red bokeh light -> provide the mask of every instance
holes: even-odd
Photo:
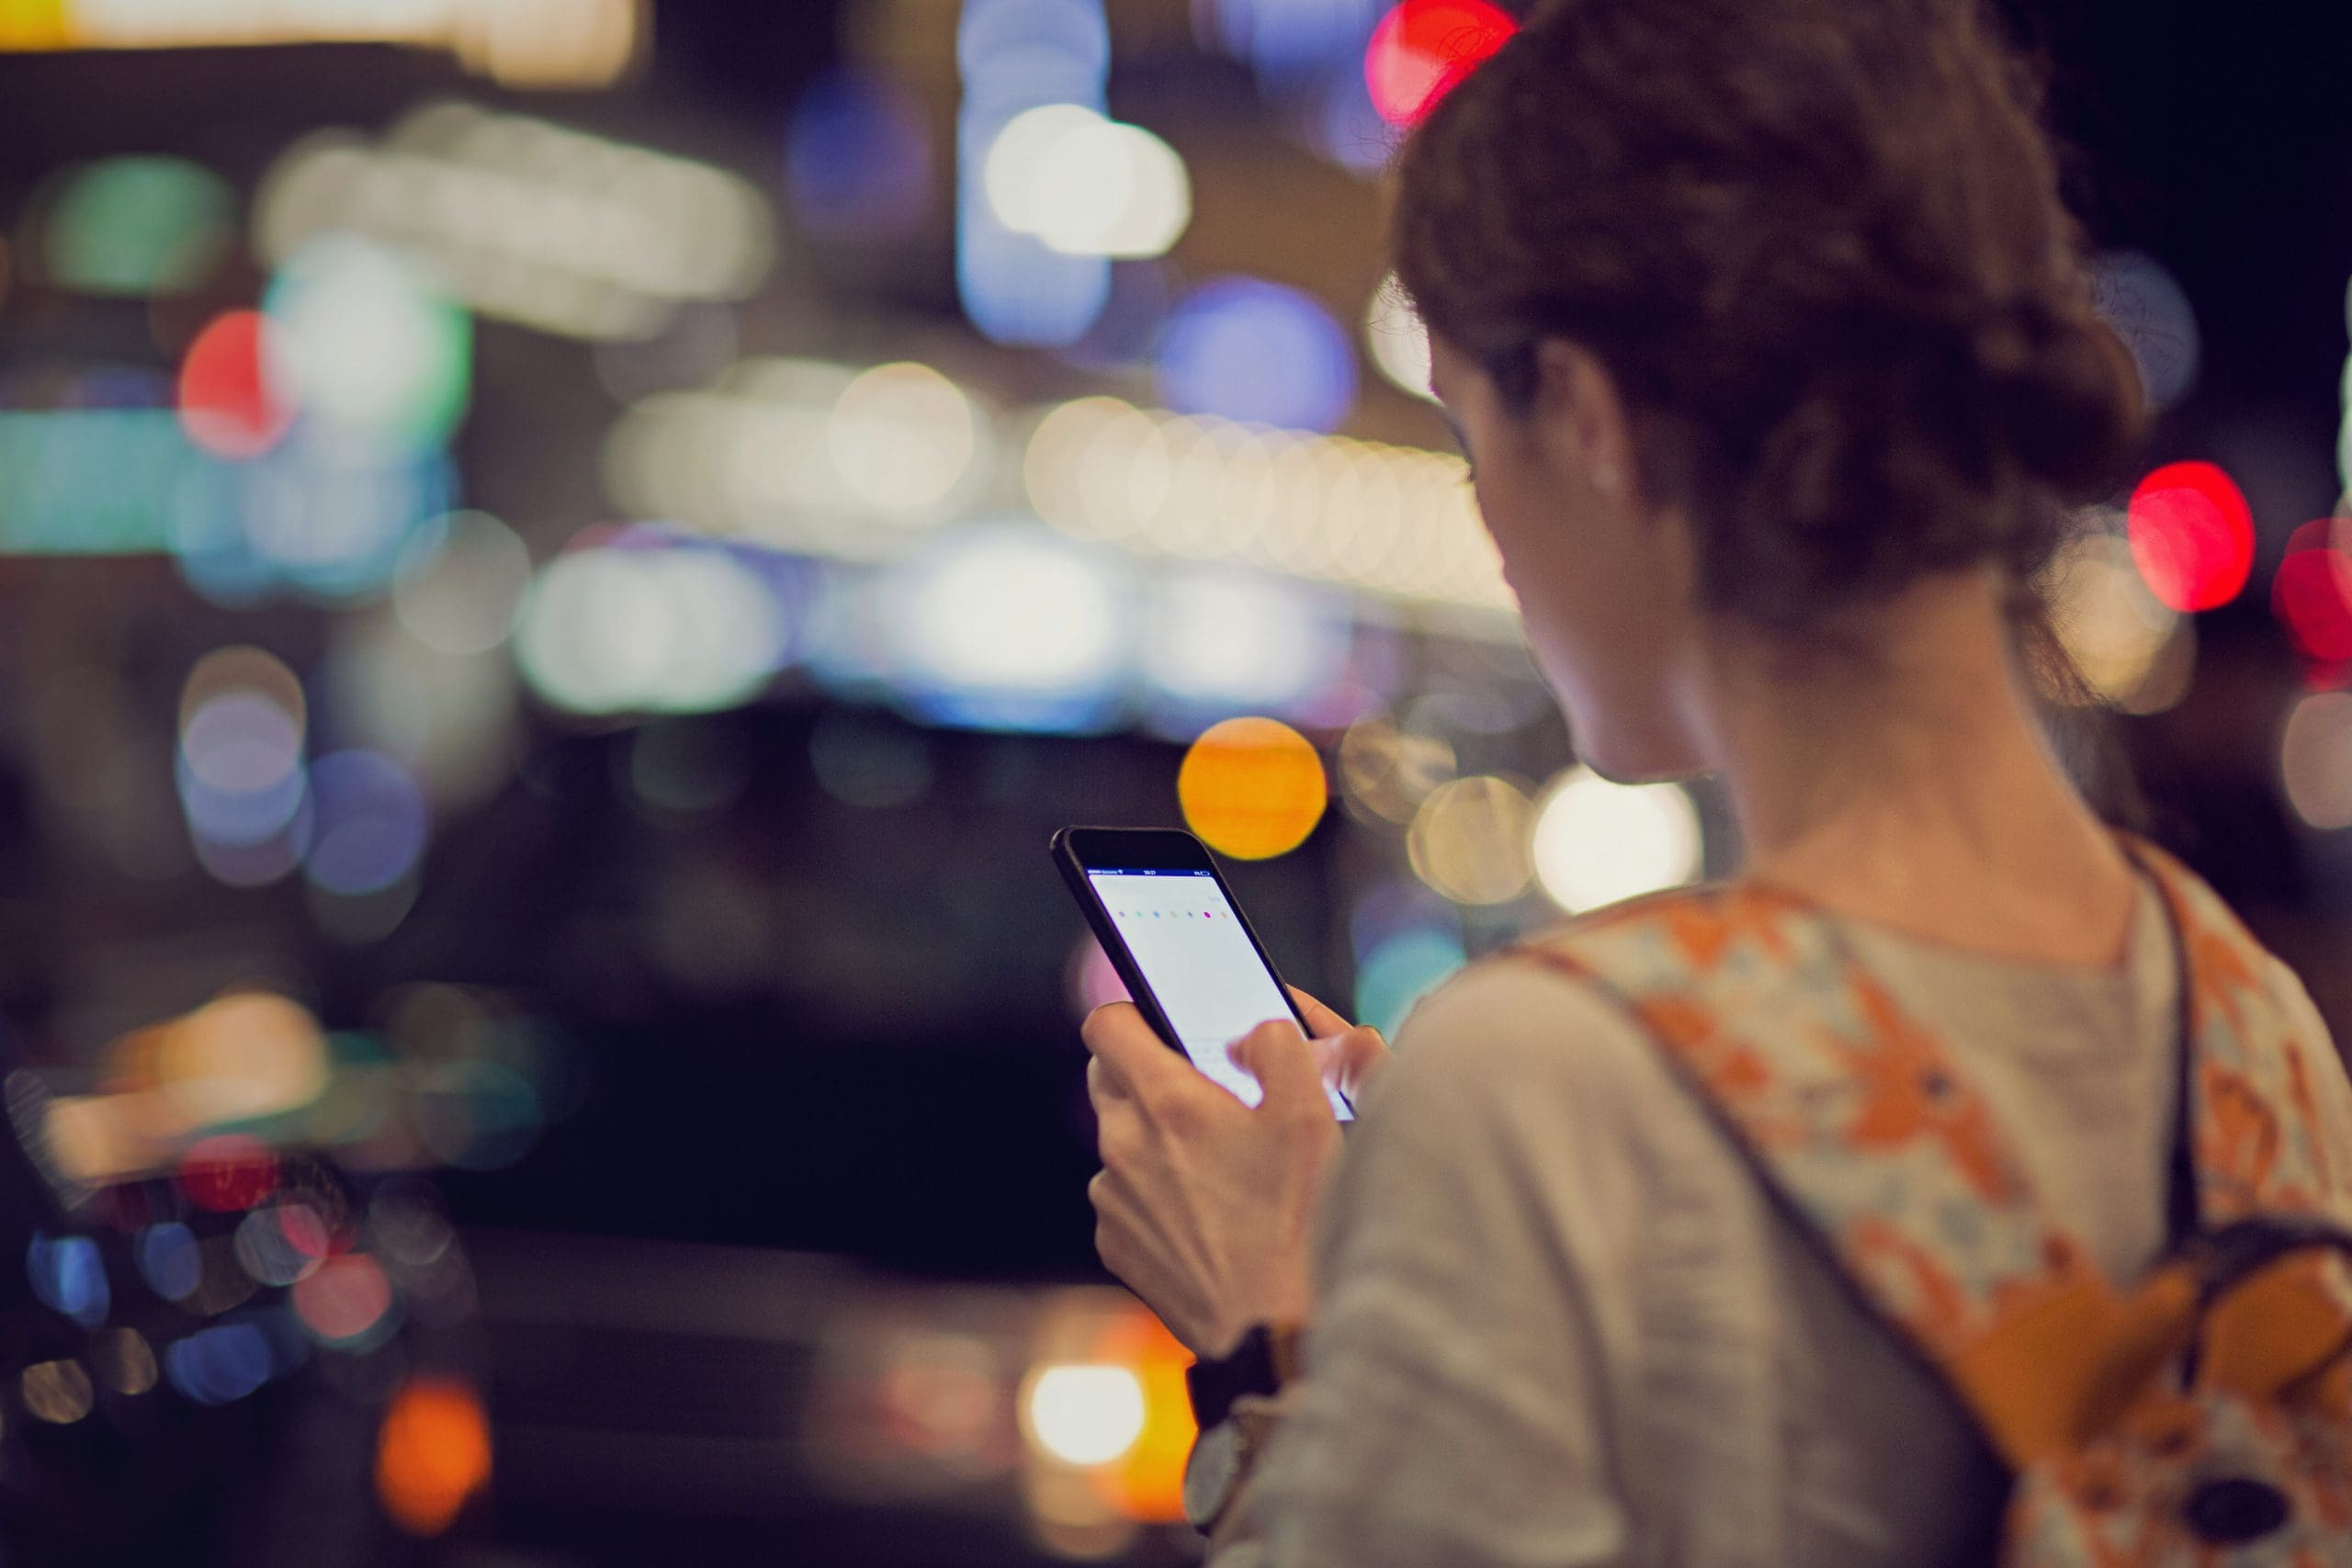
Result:
[[[244,310],[229,311],[209,322],[189,345],[178,379],[178,407],[182,427],[194,445],[232,460],[252,458],[268,450],[283,437],[294,419],[294,403],[277,381],[266,340],[272,329],[260,311]]]
[[[1374,107],[1389,125],[1408,125],[1419,119],[1449,91],[1499,48],[1517,28],[1511,17],[1486,0],[1404,0],[1384,17],[1372,36],[1365,56],[1366,79]]]
[[[2352,660],[2352,557],[2339,541],[2335,520],[2324,519],[2301,526],[2291,538],[2272,585],[2272,608],[2299,651],[2308,660],[2322,665],[2339,665]]]
[[[200,1140],[185,1153],[178,1170],[179,1182],[192,1202],[209,1211],[231,1213],[251,1208],[276,1188],[277,1178],[277,1160],[269,1149],[254,1137],[242,1134],[223,1134]]]
[[[2150,473],[2134,491],[2129,508],[2129,541],[2138,569],[2157,600],[2183,613],[2211,609],[2230,602],[2244,589],[2253,567],[2254,536],[2250,509],[2235,483],[2215,464],[2191,461],[2167,465]]]
[[[379,1263],[365,1253],[350,1253],[332,1258],[293,1287],[292,1300],[296,1314],[315,1336],[332,1344],[358,1339],[377,1326],[392,1305],[392,1290]]]

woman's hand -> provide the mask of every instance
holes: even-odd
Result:
[[[1306,1321],[1310,1304],[1308,1232],[1321,1183],[1339,1147],[1339,1128],[1325,1092],[1327,1084],[1354,1098],[1386,1059],[1388,1050],[1374,1029],[1356,1029],[1306,993],[1293,991],[1316,1037],[1311,1042],[1287,1019],[1262,1024],[1230,1047],[1233,1059],[1261,1083],[1264,1099],[1251,1109],[1167,1047],[1130,1002],[1096,1009],[1082,1027],[1103,1168],[1089,1187],[1098,1218],[1095,1245],[1106,1266],[1152,1308],[1180,1340],[1204,1358],[1227,1354],[1253,1323]]]

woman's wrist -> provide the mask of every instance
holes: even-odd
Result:
[[[1224,1422],[1237,1399],[1250,1396],[1271,1397],[1303,1371],[1304,1321],[1287,1321],[1254,1324],[1222,1356],[1202,1356],[1187,1372],[1187,1384],[1197,1426],[1204,1430]]]

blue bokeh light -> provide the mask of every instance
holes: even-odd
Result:
[[[373,751],[353,750],[322,756],[311,769],[316,812],[312,839],[305,862],[306,879],[322,891],[353,897],[384,890],[408,874],[423,853],[429,829],[429,814],[422,790],[407,771],[390,758]]]
[[[972,325],[995,342],[1057,348],[1078,343],[1102,312],[1111,295],[1112,269],[1108,258],[1057,253],[1035,235],[1015,232],[991,209],[983,183],[987,155],[1005,126],[1026,109],[1065,102],[1102,111],[1111,47],[1101,0],[967,0],[959,22],[957,49],[963,88],[957,131],[956,276],[960,300]]]
[[[240,1321],[204,1328],[166,1347],[164,1357],[165,1374],[175,1389],[193,1401],[207,1405],[225,1404],[256,1391],[272,1374],[277,1360],[268,1337],[253,1323]]]
[[[1227,52],[1250,62],[1265,85],[1274,89],[1319,68],[1344,63],[1360,71],[1363,50],[1390,0],[1213,0],[1216,41]]]
[[[1363,960],[1359,970],[1354,995],[1356,1021],[1374,1026],[1392,1041],[1396,1030],[1415,1003],[1466,964],[1462,942],[1452,933],[1430,927],[1400,932],[1380,942]]]
[[[134,1249],[141,1274],[158,1295],[173,1303],[184,1300],[197,1290],[202,1276],[202,1256],[190,1227],[175,1221],[153,1224],[140,1234]]]
[[[85,1236],[72,1235],[53,1238],[36,1235],[28,1246],[27,1270],[35,1294],[45,1305],[85,1328],[95,1328],[105,1320],[111,1304],[110,1288],[96,1242]]]
[[[1257,279],[1237,277],[1216,280],[1195,290],[1179,305],[1164,334],[1158,367],[1162,396],[1177,410],[1292,429],[1329,432],[1346,417],[1355,400],[1358,379],[1353,349],[1346,331],[1324,306],[1298,290]]]

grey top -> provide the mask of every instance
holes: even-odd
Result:
[[[1623,1014],[1577,980],[1530,962],[1476,964],[1422,1002],[1399,1032],[1395,1060],[1371,1089],[1320,1214],[1309,1379],[1296,1388],[1213,1560],[1216,1568],[1291,1565],[1673,1564],[1702,1568],[1917,1568],[1987,1560],[2003,1485],[1998,1470],[1941,1385],[1903,1353],[1768,1202],[1736,1151]],[[2021,1152],[2034,1183],[2114,1277],[2129,1280],[2161,1250],[2173,1110],[2177,978],[2160,896],[2143,886],[2122,962],[2108,968],[2046,964],[1972,954],[1860,921],[1844,922],[1864,961],[1908,1012],[1944,1030]]]

